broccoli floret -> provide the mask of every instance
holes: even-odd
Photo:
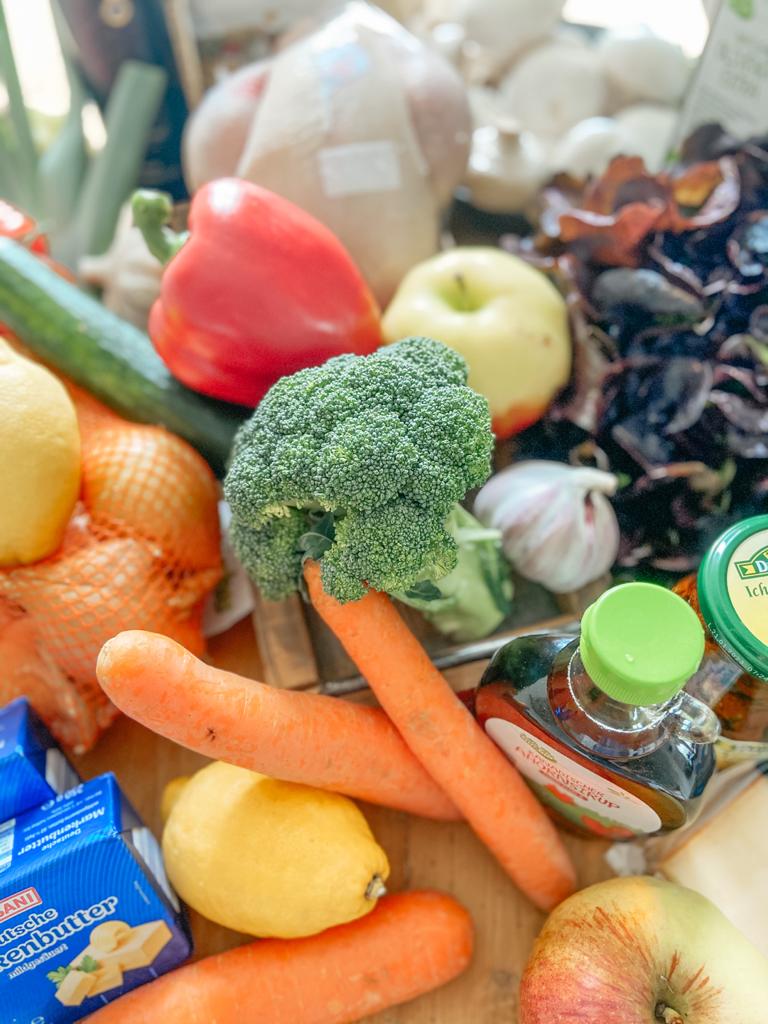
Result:
[[[235,546],[248,571],[267,596],[280,597],[297,588],[302,554],[310,549],[300,540],[322,513],[330,513],[332,525],[321,561],[323,588],[342,601],[356,600],[368,586],[388,592],[406,591],[418,580],[436,580],[450,573],[457,561],[456,543],[444,526],[455,503],[489,476],[493,442],[487,401],[466,386],[467,368],[460,354],[428,338],[409,338],[364,357],[343,355],[280,380],[273,386],[236,437],[224,491],[232,509]]]
[[[299,547],[300,539],[308,530],[304,514],[293,511],[287,515],[271,519],[254,528],[234,519],[231,524],[229,534],[235,553],[244,566],[258,566],[258,583],[265,597],[270,600],[282,600],[296,590],[297,582],[301,569],[303,555]]]

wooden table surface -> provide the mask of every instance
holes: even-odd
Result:
[[[432,887],[454,894],[472,913],[477,929],[475,960],[464,975],[446,987],[409,1004],[383,1012],[370,1020],[382,1024],[514,1024],[517,1020],[517,987],[533,940],[544,917],[529,904],[465,825],[433,822],[372,806],[364,806],[364,812],[391,862],[390,889]],[[114,770],[130,800],[159,837],[160,833],[159,801],[165,783],[177,775],[189,774],[205,763],[205,759],[157,736],[124,718],[117,722],[93,752],[79,759],[78,765],[86,778],[108,770]],[[261,677],[261,664],[249,619],[210,643],[211,659],[219,666],[253,678]],[[605,843],[566,836],[566,842],[574,857],[582,886],[611,875],[603,860]],[[191,915],[197,957],[242,943],[245,937]],[[472,668],[479,677],[480,665]]]

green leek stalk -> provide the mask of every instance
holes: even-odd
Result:
[[[13,55],[7,21],[3,4],[0,0],[0,73],[8,95],[10,118],[14,130],[15,140],[15,164],[13,177],[14,195],[26,210],[34,216],[41,214],[37,172],[38,156]]]
[[[70,95],[69,109],[56,137],[41,156],[39,164],[40,189],[45,213],[43,226],[56,250],[56,233],[66,226],[72,215],[88,163],[88,158],[82,120],[82,111],[88,97],[81,77],[69,55],[75,49],[68,25],[61,15],[58,5],[53,3],[51,8],[59,39],[66,72]]]
[[[104,252],[112,239],[122,205],[135,187],[151,131],[167,84],[167,74],[161,67],[134,61],[126,61],[121,65],[105,111],[106,145],[97,155],[89,168],[79,198],[72,229],[71,250],[77,254],[97,255]]]

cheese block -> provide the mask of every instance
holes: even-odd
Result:
[[[108,963],[103,965],[91,975],[94,979],[94,985],[88,994],[90,996],[95,996],[119,987],[122,987],[124,982],[123,973],[117,965],[113,963]]]
[[[95,986],[95,978],[93,974],[77,970],[72,970],[66,976],[62,982],[57,986],[56,999],[65,1006],[73,1007],[78,1006],[92,993]]]
[[[768,829],[768,778],[759,773],[748,786],[691,832],[684,841],[665,852],[656,863],[656,870],[670,880],[695,890],[708,897],[755,946],[768,957]]]
[[[109,964],[114,962],[121,970],[126,971],[150,966],[172,937],[172,933],[164,920],[159,920],[134,927],[129,935],[118,945],[114,951],[101,957],[101,962]]]

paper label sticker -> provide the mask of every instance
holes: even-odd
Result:
[[[654,833],[663,826],[656,811],[637,797],[567,757],[558,750],[512,723],[499,718],[489,718],[485,724],[487,733],[515,765],[542,801],[578,827],[607,838],[619,838]]]
[[[768,529],[754,534],[742,542],[734,551],[727,568],[726,583],[729,597],[737,614],[746,628],[762,643],[768,646]]]
[[[398,154],[393,143],[387,140],[356,143],[321,149],[317,155],[323,190],[329,198],[339,198],[351,195],[393,191],[400,189],[402,179]]]

